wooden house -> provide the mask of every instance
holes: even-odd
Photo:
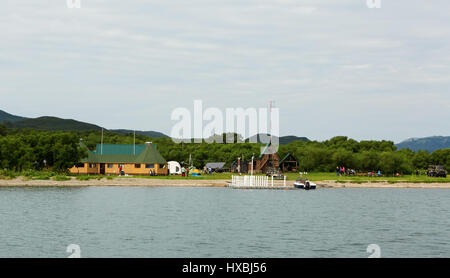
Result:
[[[298,170],[298,160],[290,153],[289,153],[280,160],[279,165],[282,172],[297,172]]]
[[[267,173],[290,172],[296,172],[298,168],[298,161],[293,155],[289,153],[281,159],[280,158],[277,153],[270,149],[272,144],[268,143],[265,147],[263,151],[257,159],[253,161],[253,169],[253,173]],[[250,173],[252,168],[252,162],[250,161],[246,162],[246,167],[241,167],[241,169],[245,169],[245,173]],[[244,173],[243,171],[240,172]]]
[[[112,175],[116,175],[121,174],[119,170],[121,166],[124,174],[135,175],[149,175],[153,174],[158,175],[168,175],[168,166],[167,162],[158,151],[155,144],[147,143],[144,145],[127,145],[105,144],[98,144],[95,151],[91,151],[81,142],[81,147],[86,149],[87,157],[84,158],[78,163],[68,170],[73,174],[89,174]]]
[[[280,159],[276,152],[274,154],[272,149],[271,151],[271,143],[268,143],[265,147],[263,151],[256,160],[253,161],[253,173],[261,173],[278,172],[280,171],[279,164]],[[248,171],[251,172],[252,166],[250,160],[248,167]]]

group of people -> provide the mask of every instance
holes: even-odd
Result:
[[[346,175],[349,176],[356,175],[356,171],[354,169],[350,169],[346,168],[343,166],[341,167],[337,166],[336,168],[336,172],[337,176],[342,176]]]
[[[182,167],[181,170],[181,176],[186,177],[190,176],[189,175],[189,173],[190,169],[188,168]]]
[[[204,174],[210,174],[211,176],[212,172],[212,168],[210,167],[209,167],[204,166],[203,171]]]
[[[339,176],[355,176],[357,172],[353,169],[346,168],[343,166],[341,167],[337,166],[336,169],[336,175]],[[376,176],[381,177],[382,175],[381,171],[379,170],[376,172],[368,172],[367,176]]]
[[[368,175],[370,177],[372,177],[376,176],[381,177],[382,175],[380,170],[379,169],[377,173],[373,172],[369,172]]]

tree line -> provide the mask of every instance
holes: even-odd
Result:
[[[411,173],[418,169],[426,169],[429,164],[443,165],[450,172],[450,149],[441,149],[430,153],[426,151],[419,151],[415,152],[408,149],[398,150],[392,141],[357,141],[341,135],[322,142],[314,141],[294,141],[285,145],[280,145],[278,154],[281,158],[290,153],[299,160],[299,171],[317,171],[330,172],[335,170],[337,166],[349,168],[359,171],[381,171],[387,174],[399,173],[406,174]],[[39,170],[48,167],[58,171],[65,171],[87,154],[79,147],[80,137],[92,151],[101,140],[101,132],[95,131],[46,131],[30,129],[21,129],[7,128],[0,124],[0,168],[18,171],[33,169]],[[163,157],[168,161],[173,160],[187,164],[191,155],[194,167],[201,168],[208,162],[225,162],[228,167],[239,157],[243,160],[250,160],[253,155],[257,159],[264,144],[254,143],[175,143],[169,138],[159,138],[153,139],[143,135],[136,135],[136,144],[143,144],[149,141],[154,143]],[[119,134],[106,131],[103,140],[104,144],[133,144],[133,134]]]

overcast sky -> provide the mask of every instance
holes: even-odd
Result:
[[[205,107],[266,107],[271,99],[280,110],[280,134],[302,136],[321,141],[337,135],[344,135],[357,139],[388,139],[397,142],[407,138],[450,134],[450,0],[383,0],[381,9],[368,9],[365,0],[202,0],[120,1],[81,0],[81,9],[68,9],[65,0],[6,0],[0,4],[0,109],[13,114],[29,117],[48,115],[80,120],[111,128],[121,128],[159,131],[169,134],[174,123],[169,118],[175,107],[193,108],[193,99],[202,99]]]

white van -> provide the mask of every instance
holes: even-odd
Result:
[[[168,164],[169,174],[172,175],[181,175],[181,167],[180,163],[179,163],[175,161],[169,161]]]

